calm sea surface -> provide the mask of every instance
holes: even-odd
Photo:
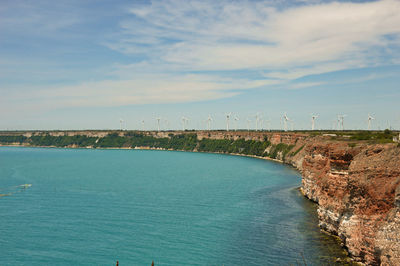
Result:
[[[301,196],[297,189],[302,181],[299,174],[291,168],[277,163],[249,158],[213,154],[161,151],[22,148],[0,147],[0,194],[11,194],[0,198],[0,265],[114,265],[118,259],[121,265],[150,265],[153,259],[156,265],[290,265],[303,264],[303,257],[308,265],[329,264],[334,257],[341,257],[341,250],[333,239],[322,234],[318,230],[315,206]],[[16,187],[23,184],[33,184],[29,188]]]

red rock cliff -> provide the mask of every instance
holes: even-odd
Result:
[[[400,148],[394,144],[376,145],[359,144],[355,147],[351,147],[345,142],[314,141],[304,146],[302,166],[302,190],[305,196],[319,204],[318,211],[321,228],[327,231],[338,235],[353,258],[357,261],[372,265],[400,265]]]
[[[274,145],[281,143],[294,146],[286,158],[279,155],[278,157],[288,163],[292,164],[302,172],[302,190],[305,196],[318,203],[319,224],[322,229],[334,234],[338,235],[354,260],[369,265],[400,265],[400,149],[397,144],[369,145],[358,141],[353,148],[347,141],[332,141],[325,137],[313,137],[309,135],[283,132],[278,133],[244,132],[233,132],[229,134],[222,132],[216,132],[199,137],[220,139],[225,138],[243,138],[257,140],[263,140],[265,136]]]

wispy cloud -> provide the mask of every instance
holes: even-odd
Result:
[[[120,106],[134,104],[151,104],[176,103],[191,102],[220,99],[237,95],[245,88],[248,89],[255,88],[266,85],[270,81],[262,80],[246,80],[221,78],[217,78],[204,75],[195,75],[191,74],[172,77],[168,75],[161,75],[150,74],[143,76],[138,76],[134,79],[128,80],[110,80],[94,82],[89,82],[71,86],[53,87],[45,89],[39,89],[29,92],[25,92],[15,91],[6,95],[0,99],[0,110],[4,111],[12,109],[15,102],[22,104],[24,109],[28,110],[36,107],[36,109],[51,109],[69,107],[107,107]],[[41,105],[37,106],[37,101],[41,101]]]
[[[43,36],[49,34],[55,34],[57,31],[68,28],[81,22],[84,18],[74,9],[72,4],[63,3],[51,4],[44,2],[40,3],[36,2],[18,1],[12,1],[9,3],[3,3],[2,7],[0,10],[0,29],[4,31],[9,31],[15,34],[34,34]]]
[[[300,89],[307,88],[311,87],[318,86],[325,84],[324,82],[301,82],[297,83],[288,85],[288,88],[291,89]]]
[[[383,51],[378,52],[376,47],[385,47],[387,53],[388,48],[393,39],[387,36],[398,36],[400,32],[400,1],[387,0],[378,2],[358,3],[323,3],[302,5],[280,10],[271,5],[270,1],[253,2],[241,1],[236,2],[226,1],[161,1],[153,2],[149,5],[130,9],[133,19],[121,22],[123,37],[118,43],[111,43],[109,47],[124,53],[144,53],[148,60],[168,65],[174,65],[186,70],[223,70],[256,69],[297,72],[299,68],[308,69],[307,74],[319,73],[336,64],[336,69],[343,69],[373,64],[381,58]],[[322,65],[322,70],[318,69],[318,64]]]
[[[294,80],[307,76],[342,70],[398,63],[400,56],[398,51],[400,31],[400,2],[392,0],[362,3],[349,3],[305,1],[300,5],[277,8],[275,1],[260,1],[256,2],[240,1],[190,1],[171,0],[167,1],[154,1],[148,5],[129,8],[130,17],[121,21],[119,40],[106,43],[108,47],[122,53],[141,58],[140,62],[124,65],[118,64],[112,74],[120,78],[130,79],[133,73],[141,73],[147,76],[165,74],[173,76],[177,82],[172,86],[186,86],[185,94],[162,99],[176,101],[207,100],[213,98],[228,97],[234,95],[230,90],[228,94],[220,83],[220,71],[252,71],[258,73],[265,81],[258,84],[267,88],[280,84],[289,89],[298,89],[323,84],[320,82],[295,84]],[[193,79],[190,86],[185,85],[186,74],[206,71],[215,75],[208,77],[208,85]],[[229,88],[244,89],[253,88],[250,77],[247,81],[231,78]],[[169,83],[160,84],[160,90],[151,92],[162,94],[169,91]],[[157,96],[152,96],[143,102],[157,102]],[[199,88],[205,89],[209,93],[197,94]],[[142,90],[149,90],[145,85]]]
[[[321,82],[303,82],[295,80],[302,77],[341,70],[400,63],[400,1],[387,0],[359,3],[343,2],[297,1],[293,6],[293,1],[211,1],[166,0],[162,1],[152,1],[147,4],[137,3],[126,8],[117,29],[103,35],[96,33],[96,41],[123,56],[116,58],[112,70],[108,69],[94,81],[65,86],[60,84],[43,86],[27,93],[19,94],[4,87],[8,94],[0,99],[2,108],[8,108],[16,102],[25,107],[39,105],[43,108],[54,108],[72,106],[117,106],[133,104],[194,102],[211,100],[235,96],[249,89],[278,87],[297,89],[321,85]],[[61,10],[69,10],[68,6],[52,11],[33,5],[20,5],[17,14],[30,10],[26,16],[0,17],[0,29],[32,31],[39,35],[43,32],[50,38],[54,32],[61,36],[60,30],[68,29],[86,21],[81,12],[67,12],[63,16]],[[247,78],[233,74],[241,71],[253,74]],[[8,9],[3,7],[0,12],[6,13]]]

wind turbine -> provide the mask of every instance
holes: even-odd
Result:
[[[165,124],[165,130],[169,130],[170,124],[168,119],[166,119],[164,120]]]
[[[185,124],[186,124],[185,128],[189,127],[188,126],[188,123],[190,119],[187,117],[185,117]]]
[[[145,121],[143,120],[141,121],[142,125],[142,129],[144,132],[145,128]]]
[[[344,129],[344,117],[348,116],[344,114],[344,115],[341,116],[341,125],[343,131]]]
[[[270,124],[271,120],[265,120],[264,123],[265,121],[266,130],[270,130]]]
[[[250,130],[250,125],[251,121],[248,117],[246,120],[247,120],[247,128],[249,132]]]
[[[158,132],[160,132],[160,122],[161,118],[159,117],[156,118],[158,127]]]
[[[315,130],[315,121],[317,117],[318,119],[318,115],[315,115],[313,113],[311,119],[312,117],[312,125],[311,130]]]
[[[371,128],[371,121],[375,119],[376,118],[372,117],[369,113],[368,116],[368,130],[372,129]]]
[[[124,121],[121,117],[120,120],[120,129],[122,132],[123,128],[123,123]]]
[[[285,112],[283,117],[284,127],[284,131],[287,131],[287,122],[290,121],[291,121],[288,117],[286,113]]]
[[[259,125],[258,124],[260,116],[260,115],[258,112],[255,117],[256,119],[255,118],[255,123],[256,127],[255,130],[258,131],[258,127]]]
[[[181,119],[182,121],[182,130],[185,131],[185,129],[187,118],[184,116],[183,115]]]
[[[392,128],[390,124],[389,120],[387,120],[387,129],[392,130]]]
[[[181,120],[182,119],[183,132],[184,131],[186,130],[187,123],[188,125],[189,118],[188,118],[184,116],[182,116]]]
[[[342,130],[344,130],[344,117],[348,116],[344,114],[342,115],[338,115],[338,128]]]
[[[211,123],[213,120],[210,114],[209,115],[207,119],[208,131],[210,131],[211,125]]]
[[[235,131],[237,131],[237,121],[239,121],[239,119],[236,115],[234,118],[235,122]]]
[[[226,131],[229,131],[229,122],[230,116],[233,114],[231,113],[227,113],[226,116],[226,124],[227,122],[226,127]]]

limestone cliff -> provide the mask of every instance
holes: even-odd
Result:
[[[375,145],[359,144],[352,148],[345,142],[314,141],[304,146],[304,155],[302,163],[302,190],[305,196],[319,204],[318,211],[321,228],[331,233],[336,234],[342,239],[344,245],[355,260],[372,265],[400,265],[400,149],[396,144]]]

